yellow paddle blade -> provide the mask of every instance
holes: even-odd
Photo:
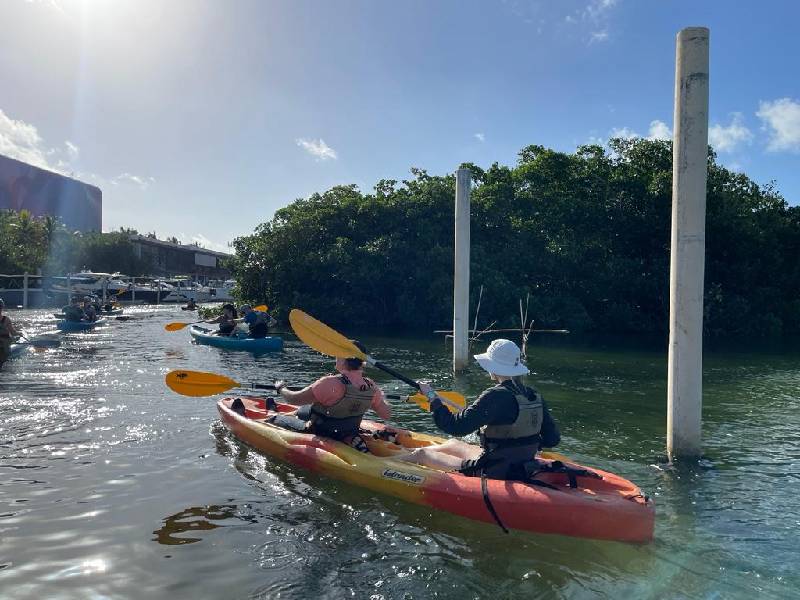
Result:
[[[553,451],[543,450],[539,455],[540,458],[552,460],[559,460],[566,463],[575,463],[565,455]]]
[[[228,390],[237,387],[241,387],[239,383],[227,377],[213,373],[182,370],[175,370],[168,373],[165,378],[165,382],[168,387],[174,391],[182,395],[198,397],[220,394]]]
[[[165,325],[165,331],[177,331],[182,329],[192,324],[193,323],[177,322],[172,322]]]
[[[268,306],[266,305],[260,305],[253,307],[253,310],[263,312],[267,312],[268,310]]]
[[[461,394],[451,391],[436,391],[437,395],[442,398],[444,406],[452,413],[457,413],[464,409],[466,405],[466,400]],[[430,412],[430,407],[429,402],[426,396],[420,393],[408,397],[409,401],[416,403],[424,410]]]
[[[310,347],[323,354],[339,358],[348,358],[353,357],[366,360],[367,355],[363,352],[350,340],[328,326],[312,317],[299,309],[292,309],[289,316],[291,326],[298,338]]]

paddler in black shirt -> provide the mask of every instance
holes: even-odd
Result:
[[[469,476],[484,476],[494,479],[524,480],[532,469],[535,453],[542,447],[554,447],[560,442],[560,432],[540,394],[522,383],[521,376],[530,372],[520,359],[520,349],[511,340],[499,339],[492,342],[484,354],[475,355],[476,360],[489,374],[496,385],[484,391],[474,404],[456,414],[451,414],[429,385],[421,384],[420,391],[429,397],[434,421],[438,428],[451,435],[461,436],[478,431],[480,438],[480,447],[453,438],[438,446],[421,448],[400,459],[443,470],[455,470]]]

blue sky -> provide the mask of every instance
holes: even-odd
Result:
[[[407,0],[227,1],[181,0],[3,0],[0,5],[3,40],[0,55],[0,152],[74,175],[104,189],[104,230],[125,226],[221,248],[295,199],[347,182],[369,191],[380,178],[406,179],[413,165],[441,175],[463,162],[514,164],[518,150],[532,142],[565,151],[614,135],[669,136],[672,127],[675,34],[686,25],[711,28],[711,138],[721,162],[764,183],[774,180],[791,205],[800,203],[800,79],[798,75],[800,2],[759,2],[611,0],[535,1]]]

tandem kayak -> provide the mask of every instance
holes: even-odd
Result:
[[[106,322],[103,318],[92,321],[70,321],[62,320],[57,323],[57,328],[62,331],[81,331],[90,330],[100,325],[104,325]]]
[[[370,449],[370,454],[362,453],[343,443],[310,434],[283,429],[266,422],[266,417],[276,412],[266,409],[263,398],[241,397],[243,405],[237,412],[231,408],[235,398],[220,399],[217,406],[224,424],[238,439],[263,453],[320,474],[405,500],[485,523],[497,523],[492,514],[508,529],[595,539],[642,543],[653,540],[655,513],[654,504],[636,485],[612,473],[548,459],[548,453],[544,452],[540,461],[543,468],[566,466],[572,473],[542,472],[535,475],[536,484],[516,481],[486,480],[486,496],[483,491],[481,478],[437,470],[391,458],[414,448],[442,443],[444,438],[388,427],[379,423],[362,420],[362,436]],[[277,412],[289,412],[296,407],[277,403]],[[571,477],[576,486],[569,485]]]
[[[256,338],[214,335],[216,330],[194,325],[189,330],[191,335],[197,343],[233,350],[239,350],[253,352],[259,352],[278,351],[283,348],[283,338],[275,336],[269,336],[262,338]]]

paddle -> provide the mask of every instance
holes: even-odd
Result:
[[[247,386],[225,376],[207,372],[180,370],[175,370],[168,373],[165,378],[166,385],[175,392],[185,396],[200,397],[216,395],[234,388],[241,388],[250,387],[255,389],[274,390],[275,384],[254,384]],[[410,396],[403,396],[396,394],[385,394],[385,398],[397,400],[405,399],[418,405],[425,410],[429,410],[428,399],[422,394],[417,394]],[[296,386],[286,386],[290,390],[299,391],[305,388]],[[443,392],[449,395],[456,394],[453,392]],[[460,409],[454,409],[448,406],[452,411]],[[457,399],[452,401],[457,404]]]
[[[189,323],[183,322],[172,322],[165,325],[165,330],[170,332],[175,331],[181,330],[188,326],[200,323],[205,322],[205,320],[198,321]],[[268,312],[268,306],[264,305],[258,305],[252,309],[261,312]]]
[[[358,358],[419,390],[420,384],[395,370],[379,362],[359,349],[353,342],[325,324],[298,309],[292,309],[289,316],[290,323],[298,338],[318,352],[339,358]],[[466,405],[465,398],[456,392],[437,392],[438,395],[453,413],[459,411]]]

